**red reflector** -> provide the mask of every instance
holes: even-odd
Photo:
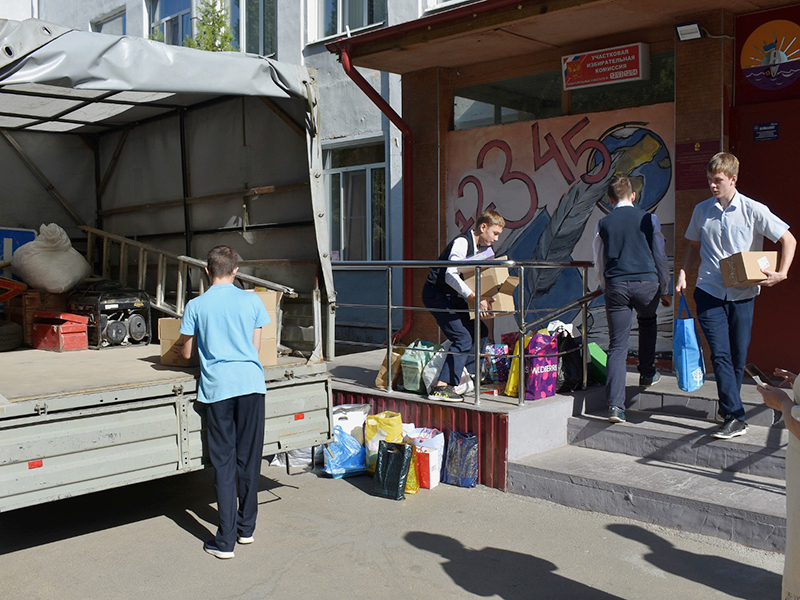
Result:
[[[39,468],[43,466],[43,462],[42,458],[37,460],[29,461],[28,464],[28,468],[30,469]]]
[[[304,419],[304,413],[298,413],[294,415],[294,420],[300,420]]]

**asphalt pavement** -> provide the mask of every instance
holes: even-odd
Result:
[[[203,471],[77,497],[0,514],[0,598],[51,600],[131,599],[144,600],[249,599],[314,600],[499,598],[506,600],[568,599],[573,600],[779,599],[783,555],[747,548],[732,542],[565,507],[480,486],[469,490],[442,484],[395,502],[370,495],[372,480],[364,476],[337,480],[295,468],[292,475],[264,464],[259,495],[260,509],[254,545],[236,547],[234,560],[219,560],[202,551],[202,542],[212,537],[216,517],[211,470]]]

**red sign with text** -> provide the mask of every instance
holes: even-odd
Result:
[[[564,90],[569,90],[629,81],[633,81],[649,79],[650,62],[649,57],[649,45],[642,43],[633,44],[562,57],[562,73]]]

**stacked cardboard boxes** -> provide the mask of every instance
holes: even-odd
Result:
[[[270,323],[262,328],[261,346],[259,352],[259,360],[264,367],[277,365],[277,311],[282,293],[273,291],[255,291],[254,293],[263,301],[270,318]],[[161,365],[188,367],[194,367],[199,366],[199,359],[196,345],[191,358],[187,360],[171,350],[180,337],[180,319],[174,318],[160,318],[158,324],[159,336],[161,348]]]
[[[481,269],[481,297],[491,299],[491,312],[482,315],[482,319],[489,319],[502,316],[506,313],[515,311],[515,307],[513,293],[519,283],[519,278],[510,275],[507,267],[489,267]],[[464,274],[464,281],[471,289],[475,290],[475,274],[474,267],[470,267]],[[474,308],[474,302],[470,301],[470,309]],[[506,260],[506,257],[501,257],[496,260]],[[470,314],[470,318],[474,318],[474,312]]]

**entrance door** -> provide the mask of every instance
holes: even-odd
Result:
[[[742,193],[769,206],[773,213],[789,224],[793,235],[800,239],[800,168],[798,145],[800,138],[800,100],[785,101],[737,107],[732,114],[731,148],[741,162],[737,189]],[[748,361],[758,364],[764,372],[769,373],[777,366],[796,371],[800,368],[800,357],[796,345],[800,340],[800,316],[795,309],[800,299],[800,258],[797,254],[788,279],[772,288],[763,288],[756,300],[752,339],[748,354]],[[780,246],[765,239],[764,250],[779,250]]]

